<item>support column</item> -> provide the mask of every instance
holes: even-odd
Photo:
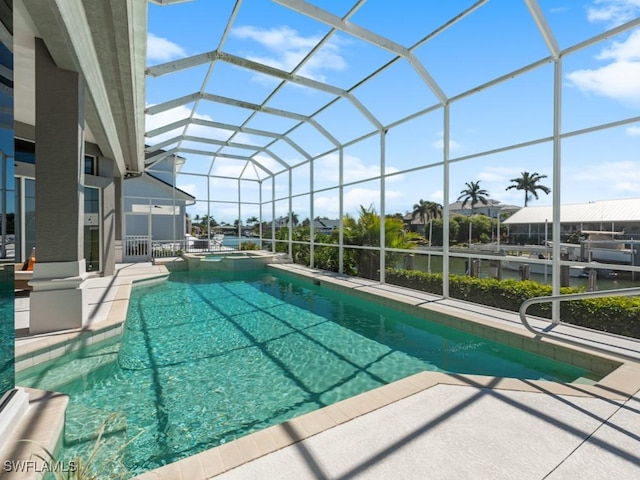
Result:
[[[83,248],[84,238],[84,161],[84,82],[78,73],[59,69],[55,64],[42,40],[36,38],[36,215],[36,262],[32,283],[33,288],[30,304],[30,333],[40,333],[84,326],[86,318],[86,307],[84,283],[86,272]]]
[[[116,234],[119,216],[116,213],[116,187],[113,181],[106,186],[102,188],[102,224],[101,231],[102,243],[101,268],[104,276],[109,276],[115,274],[115,248]],[[114,177],[115,163],[113,160],[102,157],[99,160],[99,176],[111,179]]]
[[[124,211],[123,188],[123,178],[119,177],[115,177],[113,182],[114,190],[114,216],[115,214],[114,223],[114,231],[115,235],[114,242],[115,247],[114,252],[114,259],[115,263],[122,263],[124,259],[123,252],[123,240],[124,220],[125,216]]]

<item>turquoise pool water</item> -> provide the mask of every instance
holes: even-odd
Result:
[[[583,370],[497,344],[353,298],[342,296],[318,286],[255,272],[231,276],[218,272],[175,272],[165,284],[133,289],[126,326],[122,341],[88,349],[72,358],[62,359],[19,375],[18,384],[66,392],[71,398],[67,414],[64,455],[73,455],[93,445],[91,437],[105,419],[111,418],[107,431],[107,452],[113,452],[127,443],[123,463],[117,468],[137,474],[376,387],[425,370],[562,381],[572,381],[588,374]]]

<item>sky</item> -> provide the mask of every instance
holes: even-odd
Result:
[[[542,184],[553,187],[553,147],[550,141],[470,159],[466,157],[516,144],[550,138],[553,134],[554,102],[554,64],[542,63],[539,67],[471,95],[457,96],[551,55],[523,0],[492,0],[411,51],[450,101],[450,171],[449,202],[455,201],[467,182],[478,180],[494,201],[523,206],[524,193],[506,187],[524,171],[547,175]],[[396,57],[392,53],[347,33],[337,31],[295,74],[351,92],[357,103],[341,98],[313,117],[316,125],[306,122],[287,135],[298,149],[281,139],[268,147],[276,159],[259,149],[274,141],[270,137],[191,124],[185,134],[235,143],[220,151],[235,157],[254,155],[255,161],[273,173],[285,169],[277,160],[296,166],[307,160],[300,150],[313,157],[324,154],[314,162],[314,186],[325,191],[315,193],[313,216],[338,217],[338,156],[332,140],[344,144],[377,130],[374,124],[358,107],[358,103],[385,128],[419,111],[438,105],[438,99],[411,63],[402,58],[368,81],[359,83]],[[329,26],[268,0],[243,0],[227,38],[221,39],[235,2],[231,0],[198,0],[167,6],[149,5],[148,67],[216,50],[290,72],[330,30]],[[561,78],[561,134],[640,116],[640,26],[563,56]],[[561,203],[575,203],[640,196],[640,121],[585,134],[568,136],[561,141]],[[279,79],[225,62],[216,61],[147,80],[147,107],[199,91],[233,99],[265,106],[309,116],[336,98],[334,94],[290,82],[275,92]],[[421,199],[444,203],[443,167],[444,117],[442,107],[388,129],[384,139],[385,172],[389,174],[428,165],[432,167],[388,176],[385,185],[385,211],[391,213],[409,211]],[[217,158],[211,167],[211,156],[182,153],[186,160],[176,184],[201,200],[189,210],[193,215],[211,213],[217,220],[230,222],[260,214],[257,205],[245,204],[238,213],[238,180],[189,176],[194,173],[243,178],[241,193],[242,202],[259,203],[258,180],[262,179],[262,201],[271,200],[273,183],[265,171],[237,158]],[[408,49],[476,1],[433,2],[369,0],[352,15],[348,22]],[[640,16],[640,0],[539,0],[540,8],[551,29],[561,51]],[[298,124],[298,120],[201,99],[145,118],[147,131],[190,117],[283,134]],[[353,183],[380,176],[381,138],[376,134],[344,148],[344,212],[355,214],[361,204],[380,210],[380,180]],[[292,169],[293,194],[292,208],[302,219],[310,215],[310,172],[308,164]],[[311,4],[336,16],[343,17],[354,3],[344,0],[311,0]],[[286,172],[275,177],[275,199],[286,197],[290,180]],[[183,127],[146,140],[151,145],[173,138],[185,131]],[[222,148],[196,141],[182,141],[181,147],[206,150]],[[290,207],[287,199],[275,203],[276,216],[286,215]],[[551,205],[552,195],[543,194],[529,205]],[[263,217],[271,218],[271,204],[263,209]],[[206,205],[208,189],[213,203]]]

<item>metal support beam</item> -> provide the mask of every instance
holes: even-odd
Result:
[[[275,180],[275,176],[271,175],[272,185],[272,210],[271,233],[271,244],[272,252],[274,253],[276,252],[275,235],[275,187],[276,189]]]
[[[263,186],[262,181],[259,181],[259,206],[260,204],[259,213],[259,248],[262,249],[263,247],[262,239],[263,233],[263,197],[262,199],[263,194],[262,190]]]
[[[339,147],[339,223],[339,239],[338,243],[339,253],[339,273],[344,274],[344,186],[343,188],[344,180],[344,152],[342,147]]]
[[[420,62],[410,50],[399,44],[366,29],[353,24],[348,21],[319,8],[302,0],[274,0],[275,2],[332,27],[349,34],[383,49],[407,59],[412,66],[438,99],[440,103],[444,105],[447,100],[446,95]]]
[[[146,74],[152,77],[157,77],[210,62],[221,61],[243,68],[313,89],[344,98],[352,102],[359,111],[379,129],[382,125],[373,114],[369,111],[347,91],[329,84],[291,73],[267,65],[234,55],[216,50],[209,52],[185,58],[148,68]],[[184,96],[175,101],[185,101]]]
[[[147,68],[145,73],[146,75],[154,78],[173,73],[182,70],[215,61],[217,58],[217,51],[213,51],[207,52],[184,58]]]
[[[379,281],[385,284],[386,252],[386,216],[385,193],[385,176],[384,176],[386,168],[386,131],[381,129],[380,134],[380,213],[380,244]]]
[[[179,142],[184,137],[181,135],[179,135],[154,145],[146,147],[145,151],[148,153],[152,153],[163,149],[169,146]]]
[[[315,224],[314,217],[315,219],[314,200],[314,169],[313,160],[311,160],[309,167],[309,199],[310,223],[309,227],[310,249],[310,262],[309,266],[313,269],[315,263],[314,259],[315,245]]]
[[[552,250],[552,295],[556,296],[560,294],[561,279],[560,270],[560,259],[561,251],[560,247],[561,233],[561,140],[560,134],[561,128],[562,96],[562,56],[555,61],[554,68],[554,88],[553,109],[554,113],[553,124],[553,154],[552,209],[553,213]],[[552,322],[558,324],[560,321],[560,301],[552,301]]]
[[[160,135],[178,128],[183,127],[189,123],[189,118],[183,119],[157,128],[153,130],[149,131],[145,133],[145,137],[150,138]]]
[[[200,92],[196,92],[184,96],[175,98],[168,101],[153,105],[145,108],[145,114],[152,115],[168,111],[175,108],[185,105],[189,103],[194,102],[202,97]]]
[[[177,148],[173,148],[167,151],[161,152],[153,156],[152,156],[145,160],[145,168],[150,168],[152,167],[164,159],[168,157],[177,153],[178,149]]]
[[[179,152],[185,153],[189,153],[199,155],[232,159],[237,160],[242,160],[254,163],[257,167],[264,171],[269,175],[275,174],[262,165],[257,162],[254,158],[244,156],[228,154],[221,153],[205,150],[185,148],[174,149]]]
[[[293,251],[292,253],[293,245],[292,243],[293,239],[293,226],[292,195],[292,171],[290,168],[288,171],[288,209],[289,211],[288,216],[289,220],[288,237],[288,250],[289,258],[293,260]]]
[[[547,46],[554,59],[559,57],[560,50],[555,37],[545,18],[543,13],[541,10],[537,0],[524,0]]]
[[[449,298],[449,256],[450,252],[449,245],[450,241],[449,222],[449,198],[450,192],[449,158],[450,154],[449,150],[450,134],[450,106],[448,103],[444,106],[443,115],[443,193],[443,255],[442,259],[443,287],[442,294],[444,299]]]

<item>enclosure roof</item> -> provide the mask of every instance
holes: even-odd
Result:
[[[147,87],[147,168],[152,168],[177,153],[188,159],[181,172],[208,175],[222,171],[226,177],[260,181],[273,175],[337,152],[360,140],[385,135],[390,128],[430,112],[441,111],[463,99],[548,64],[562,56],[639,25],[637,17],[588,39],[571,37],[572,23],[551,22],[549,15],[555,10],[548,0],[429,2],[398,1],[394,2],[314,0],[236,0],[198,1],[156,0],[151,2]],[[461,52],[453,57],[448,48]],[[448,149],[443,147],[442,157],[448,156]],[[491,35],[493,43],[482,43]],[[179,23],[184,16],[189,23]]]

